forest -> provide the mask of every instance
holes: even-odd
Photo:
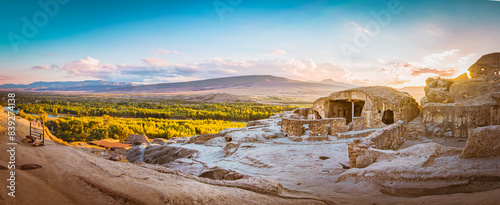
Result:
[[[83,117],[92,116],[99,116],[108,115],[114,117],[145,118],[176,119],[212,119],[236,121],[247,121],[267,118],[273,114],[295,109],[296,107],[292,106],[266,105],[254,103],[209,103],[187,104],[164,104],[148,102],[113,102],[107,101],[103,102],[97,101],[85,101],[81,102],[57,101],[44,100],[37,103],[18,104],[18,108],[22,110],[26,113],[48,113],[53,115],[64,114]]]
[[[178,101],[160,101],[107,99],[95,100],[86,98],[82,99],[60,97],[55,100],[40,98],[36,101],[23,99],[23,103],[17,105],[20,116],[26,119],[40,119],[58,137],[66,141],[88,141],[112,138],[124,141],[131,134],[143,134],[151,138],[169,138],[191,136],[203,134],[212,134],[228,128],[244,127],[247,121],[267,118],[273,114],[292,110],[298,107],[294,106],[269,105],[254,103],[194,103]],[[58,119],[49,120],[46,114],[61,115]],[[26,113],[38,114],[38,116],[29,115]]]
[[[101,117],[62,117],[57,120],[47,122],[46,126],[52,131],[54,135],[66,141],[88,141],[106,139],[110,138],[124,141],[131,134],[143,134],[151,138],[165,138],[165,139],[177,137],[192,136],[202,134],[217,133],[222,130],[229,128],[245,127],[246,123],[206,119],[208,120],[175,120],[151,118],[118,118],[105,115]]]

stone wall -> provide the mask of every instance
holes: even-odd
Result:
[[[491,125],[500,125],[500,105],[491,104],[487,105],[472,105],[450,104],[428,103],[423,108],[423,121],[425,128],[426,134],[429,135],[443,137],[461,137],[468,138],[468,130],[473,128]]]
[[[355,131],[362,130],[363,130],[367,128],[365,118],[363,117],[354,117],[352,122],[353,124],[353,128],[351,129]]]
[[[304,125],[308,125],[310,132],[309,134],[312,136],[326,136],[330,134],[342,132],[347,132],[346,122],[345,118],[329,118],[317,120],[294,119],[288,118],[283,118],[281,125],[281,131],[286,133],[290,136],[301,136],[305,134],[305,129]]]
[[[351,168],[362,168],[368,166],[369,164],[363,162],[367,160],[361,160],[361,158],[368,157],[370,156],[364,156],[369,148],[372,148],[384,150],[391,149],[395,150],[403,144],[405,140],[404,136],[405,128],[405,121],[399,121],[396,123],[388,126],[371,134],[367,137],[362,139],[363,140],[357,139],[353,140],[353,142],[348,144],[349,163]]]
[[[487,157],[500,156],[500,125],[480,127],[470,130],[469,139],[468,137],[467,143],[461,154],[462,157]]]

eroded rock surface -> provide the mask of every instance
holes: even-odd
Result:
[[[127,157],[129,161],[133,163],[142,161],[147,163],[160,164],[165,164],[175,160],[179,158],[191,158],[197,155],[199,151],[186,148],[178,147],[154,145],[147,146],[145,145],[139,145],[141,146],[136,146],[132,148],[127,151]]]
[[[149,143],[149,138],[147,136],[143,135],[135,134],[131,134],[133,135],[129,135],[126,141],[124,142],[129,144],[138,145],[144,143]]]
[[[495,125],[497,126],[492,126],[480,127],[470,130],[470,135],[467,141],[467,143],[461,155],[463,157],[487,157],[500,156],[500,125]]]

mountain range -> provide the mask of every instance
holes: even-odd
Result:
[[[137,94],[150,93],[172,95],[223,93],[252,96],[276,96],[299,97],[315,97],[327,95],[335,91],[356,87],[357,86],[338,82],[329,79],[318,82],[306,82],[268,75],[250,75],[248,76],[241,76],[218,78],[204,80],[170,83],[163,83],[147,85],[137,85],[130,83],[119,83],[104,81],[93,81],[51,82],[37,82],[29,84],[8,84],[0,85],[0,90],[37,91],[76,91],[90,93],[115,94]]]
[[[114,89],[112,90],[100,91],[100,93],[111,93],[115,94],[126,93],[130,94],[135,93],[179,94],[196,94],[219,93],[225,93],[238,95],[255,96],[275,96],[298,97],[314,97],[327,95],[335,91],[351,88],[357,86],[340,83],[332,83],[306,82],[268,75],[250,75],[248,76],[240,76],[219,78],[186,82],[170,83],[165,83],[128,87]]]
[[[132,83],[122,82],[111,82],[99,80],[88,80],[84,81],[62,81],[48,82],[40,81],[29,84],[6,84],[0,85],[0,90],[5,90],[28,91],[69,91],[92,92],[107,90],[110,90],[120,88],[135,86],[136,85]]]
[[[311,100],[328,95],[333,92],[356,87],[358,85],[349,84],[335,81],[331,79],[325,79],[321,81],[309,81],[305,82],[269,75],[249,75],[247,76],[241,76],[218,78],[194,81],[170,83],[164,83],[145,85],[138,85],[133,83],[121,82],[113,82],[98,80],[75,81],[37,82],[29,84],[6,84],[0,85],[0,90],[19,91],[37,91],[50,92],[54,91],[111,94],[137,95],[146,94],[155,94],[147,96],[169,95],[167,96],[182,95],[202,95],[220,93],[224,93],[242,96],[263,97],[293,97]],[[423,87],[406,87],[399,90],[408,92],[418,100],[423,96]]]

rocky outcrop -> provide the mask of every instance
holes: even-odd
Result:
[[[461,155],[463,157],[485,157],[500,156],[500,125],[493,126],[480,127],[470,130],[469,139],[468,137],[467,143]]]
[[[154,138],[152,142],[154,144],[164,145],[164,144],[168,141],[162,138]]]
[[[126,154],[129,161],[133,163],[138,162],[143,162],[155,164],[165,164],[175,160],[179,158],[191,158],[197,156],[199,153],[199,151],[186,148],[178,147],[154,145],[146,146],[145,144],[140,146],[136,146],[128,150]]]
[[[202,144],[214,138],[223,136],[222,134],[218,133],[216,134],[209,134],[197,135],[190,138],[186,143],[190,144],[188,143]]]
[[[143,135],[135,134],[131,134],[133,135],[129,135],[125,142],[126,143],[128,144],[139,145],[143,143],[149,143],[149,138],[147,136]]]
[[[241,179],[245,177],[250,177],[245,175],[244,175],[232,170],[229,170],[218,167],[213,167],[215,168],[208,169],[202,172],[199,176],[199,177],[208,178],[216,180],[236,180]]]
[[[479,59],[470,67],[469,68],[471,78],[481,78],[485,80],[500,80],[500,53],[491,53],[483,56]]]
[[[469,130],[478,127],[500,124],[500,102],[499,98],[500,88],[500,61],[500,53],[493,53],[485,55],[469,68],[471,79],[468,78],[467,74],[463,74],[453,79],[429,78],[426,82],[425,92],[426,96],[421,100],[423,121],[425,129],[426,135],[430,136],[451,137],[461,137],[468,138]]]
[[[453,80],[449,79],[433,78],[428,78],[426,81],[426,85],[424,88],[425,95],[426,96],[421,99],[421,104],[422,106],[426,104],[427,103],[453,103],[454,101],[452,97],[450,95],[450,87],[453,83]]]

